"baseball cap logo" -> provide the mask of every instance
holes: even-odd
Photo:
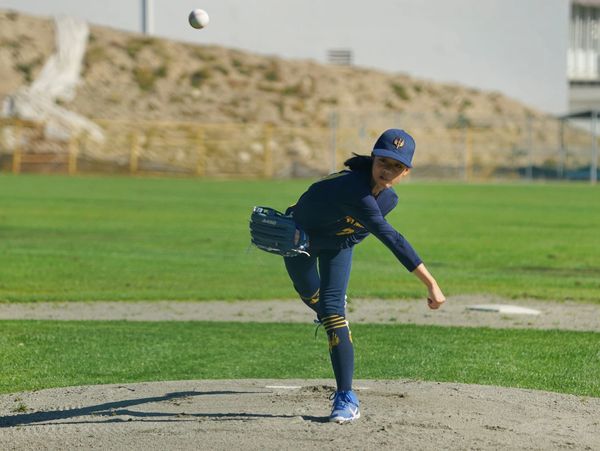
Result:
[[[405,145],[405,141],[403,138],[397,137],[396,137],[393,142],[393,144],[396,149],[400,149],[401,148]]]

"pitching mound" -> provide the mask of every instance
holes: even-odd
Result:
[[[587,398],[539,391],[511,389],[485,386],[404,381],[382,381],[360,380],[355,383],[360,400],[362,417],[353,424],[340,425],[328,423],[329,405],[328,396],[333,390],[329,380],[211,380],[92,386],[45,390],[0,396],[0,449],[136,449],[153,450],[176,449],[258,450],[275,449],[552,449],[560,448],[600,449],[600,398]]]

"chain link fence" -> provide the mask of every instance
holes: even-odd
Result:
[[[551,118],[529,118],[509,121],[496,118],[481,118],[476,121],[460,116],[452,117],[399,114],[332,112],[329,127],[292,127],[263,124],[206,124],[189,122],[95,121],[104,131],[105,139],[100,142],[85,134],[74,135],[67,141],[48,140],[42,123],[3,119],[0,123],[0,170],[9,172],[128,173],[158,173],[208,177],[276,178],[313,177],[341,169],[344,161],[354,153],[369,154],[373,143],[384,129],[401,126],[415,137],[417,148],[411,178],[461,180],[526,179],[594,180],[592,173],[597,170],[597,141],[586,124]]]

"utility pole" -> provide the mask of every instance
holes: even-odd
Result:
[[[154,21],[153,0],[141,0],[141,19],[142,33],[146,35],[154,35]]]

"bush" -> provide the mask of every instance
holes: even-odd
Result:
[[[289,85],[285,87],[281,90],[281,94],[285,96],[299,96],[301,93],[301,88],[299,83],[293,85]]]
[[[473,102],[470,99],[464,98],[461,103],[460,107],[460,111],[463,111],[473,106]]]
[[[190,82],[193,87],[197,88],[199,87],[206,81],[211,77],[210,71],[207,70],[209,69],[201,69],[194,72],[190,75]]]
[[[125,48],[126,51],[130,57],[135,59],[138,53],[146,46],[152,45],[157,41],[153,38],[139,38],[135,37],[137,38],[132,38],[127,41]]]
[[[84,68],[87,70],[96,63],[107,59],[107,54],[104,47],[98,46],[92,46],[88,48],[85,54],[84,61]]]
[[[281,69],[280,65],[277,62],[273,61],[267,66],[261,67],[264,71],[264,79],[271,82],[276,82],[282,80]]]
[[[207,62],[215,61],[217,59],[215,55],[209,52],[204,48],[202,47],[198,47],[194,46],[191,50],[192,57]]]
[[[136,67],[133,72],[134,78],[140,89],[144,91],[149,91],[153,90],[155,81],[156,81],[156,76],[152,68],[146,67]]]
[[[473,126],[473,122],[471,118],[462,113],[461,113],[456,116],[456,118],[451,121],[447,124],[447,128],[452,129],[458,129],[465,128]]]
[[[163,78],[167,76],[168,70],[166,65],[164,64],[154,70],[154,73],[157,78]]]
[[[396,96],[405,101],[406,101],[410,100],[410,97],[406,89],[402,84],[398,83],[392,83],[391,85],[392,89],[396,95]]]
[[[20,72],[24,76],[25,81],[29,83],[33,81],[33,72],[37,66],[41,65],[42,61],[41,57],[30,61],[22,63],[18,63],[15,65],[15,69]]]
[[[243,61],[242,60],[235,57],[234,56],[231,61],[232,66],[236,68],[239,73],[246,76],[250,76],[252,73],[252,67],[245,65]]]
[[[167,74],[167,69],[166,65],[162,65],[157,68],[153,68],[146,66],[139,66],[133,69],[133,74],[134,78],[140,89],[144,91],[153,91],[155,83],[158,78],[164,78]]]
[[[229,70],[225,66],[218,64],[216,65],[214,65],[213,68],[215,71],[219,72],[224,75],[228,75],[229,74]]]
[[[275,81],[279,81],[280,79],[279,75],[276,70],[272,69],[270,69],[265,72],[264,77],[266,80],[274,82]]]

